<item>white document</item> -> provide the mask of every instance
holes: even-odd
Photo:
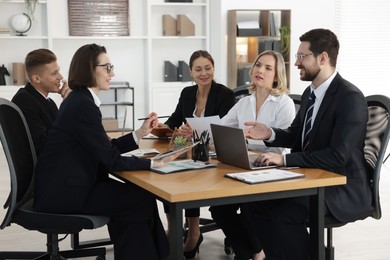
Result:
[[[203,131],[207,130],[210,135],[210,144],[213,144],[213,139],[210,124],[221,124],[221,120],[219,116],[211,116],[207,117],[191,118],[186,118],[187,122],[193,130],[197,132],[199,136],[200,136]]]
[[[206,168],[217,167],[215,166],[217,165],[206,162],[199,161],[195,161],[191,159],[186,159],[188,160],[180,160],[169,162],[166,166],[158,168],[152,168],[151,170],[155,172],[164,174],[166,173],[170,173],[183,171],[201,169]]]
[[[268,182],[275,181],[291,179],[298,178],[303,178],[305,174],[278,169],[267,169],[263,170],[253,171],[248,172],[234,173],[229,173],[224,176],[231,178],[247,183],[251,184]]]
[[[160,154],[160,153],[157,149],[151,148],[153,149],[138,149],[127,152],[122,154],[122,156],[134,156],[139,157],[155,155]]]

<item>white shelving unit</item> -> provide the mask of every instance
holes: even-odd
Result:
[[[169,115],[174,111],[180,95],[181,90],[186,86],[193,84],[192,82],[164,82],[164,61],[169,61],[176,65],[179,60],[183,60],[188,64],[189,58],[193,52],[200,49],[210,50],[210,0],[195,0],[191,3],[168,3],[161,0],[148,0],[147,3],[148,44],[148,69],[147,78],[149,89],[149,111],[155,111],[162,115]],[[163,36],[162,16],[167,13],[176,19],[178,14],[185,14],[195,25],[195,36]]]
[[[29,51],[39,48],[49,48],[57,55],[62,75],[67,79],[70,61],[77,49],[84,44],[94,43],[105,46],[112,62],[115,66],[115,77],[111,80],[129,82],[134,88],[136,95],[135,117],[143,117],[151,111],[155,111],[159,114],[164,115],[172,113],[178,100],[181,89],[192,82],[164,82],[163,73],[164,60],[169,60],[175,64],[179,60],[183,60],[187,63],[192,52],[199,49],[210,50],[210,0],[195,0],[191,3],[167,3],[162,0],[129,0],[129,15],[130,37],[89,37],[69,36],[68,19],[68,9],[67,0],[41,0],[37,6],[31,30],[23,37],[19,36],[0,34],[0,67],[3,63],[12,74],[12,62],[23,62],[26,55]],[[185,14],[195,25],[195,36],[184,37],[176,36],[162,37],[162,14],[170,14],[174,17],[178,14]],[[0,28],[8,27],[9,20],[13,15],[26,12],[24,0],[0,0]],[[6,78],[7,85],[12,85],[12,76]],[[125,96],[131,98],[131,94],[124,92]],[[126,122],[132,122],[133,118],[128,118]],[[0,87],[0,97],[2,92]]]

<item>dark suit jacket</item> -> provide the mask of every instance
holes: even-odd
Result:
[[[303,92],[301,107],[291,126],[286,130],[274,129],[276,134],[275,141],[270,144],[274,146],[283,146],[292,148],[292,153],[286,155],[286,165],[310,168],[320,168],[347,176],[347,185],[328,187],[325,191],[325,202],[333,216],[339,220],[348,222],[363,218],[369,215],[369,211],[371,207],[371,194],[363,151],[368,117],[368,109],[366,99],[360,90],[337,74],[327,90],[315,119],[310,138],[310,146],[308,151],[302,152],[302,129],[310,93],[309,87]]]
[[[82,212],[84,203],[91,190],[98,181],[98,172],[101,165],[110,172],[128,170],[141,170],[150,169],[150,160],[133,157],[121,157],[121,153],[138,148],[131,134],[126,135],[110,142],[102,124],[102,116],[100,110],[95,104],[91,94],[87,89],[73,91],[62,103],[56,119],[48,136],[46,144],[37,162],[35,177],[35,194],[34,205],[37,210],[55,212]],[[113,198],[117,198],[117,194],[113,194]]]
[[[13,96],[12,100],[21,110],[25,117],[31,133],[36,152],[39,155],[43,148],[44,144],[45,144],[49,129],[50,129],[58,111],[57,107],[53,100],[48,100],[44,97],[28,82],[25,87],[18,90],[18,92]]]
[[[219,115],[221,118],[226,115],[229,110],[233,107],[235,103],[234,94],[232,90],[224,86],[213,81],[208,97],[205,109],[204,116],[212,116]],[[196,99],[198,87],[197,85],[192,85],[194,86],[185,87],[182,91],[175,111],[165,123],[172,129],[179,127],[186,122],[185,117],[193,117],[193,113],[195,109],[196,103]]]

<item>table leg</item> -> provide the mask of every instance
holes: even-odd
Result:
[[[168,217],[170,218],[169,223],[169,237],[170,255],[170,259],[173,260],[180,260],[184,258],[183,255],[183,220],[182,211],[183,209],[176,204],[175,203],[171,203],[170,205],[169,203],[169,215]]]
[[[318,188],[318,194],[316,195],[310,196],[310,227],[311,259],[325,260],[324,235],[324,188]]]

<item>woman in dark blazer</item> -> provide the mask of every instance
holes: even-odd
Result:
[[[103,215],[111,217],[108,227],[109,233],[114,245],[114,251],[115,259],[162,259],[168,255],[168,242],[161,222],[158,213],[155,199],[142,189],[132,184],[118,182],[108,177],[108,172],[131,170],[147,170],[152,167],[159,167],[176,158],[178,154],[169,158],[154,161],[132,157],[122,157],[121,153],[137,148],[138,140],[149,133],[158,122],[156,113],[151,113],[140,128],[133,132],[117,139],[110,140],[105,131],[102,124],[102,116],[99,109],[100,101],[98,97],[99,90],[108,90],[110,81],[114,74],[113,67],[104,47],[93,44],[83,46],[77,50],[71,62],[69,73],[69,86],[72,90],[71,94],[63,101],[36,166],[34,208],[39,211],[58,213],[70,213]]]
[[[158,126],[161,127],[168,127],[172,129],[177,129],[177,134],[186,137],[192,136],[192,130],[186,122],[186,117],[202,117],[219,115],[222,118],[234,106],[235,102],[233,91],[225,86],[214,81],[214,61],[211,55],[207,51],[199,50],[193,53],[190,58],[189,65],[190,73],[197,85],[185,87],[182,91],[176,109],[165,123]],[[200,208],[186,209],[185,214],[188,225],[188,233],[184,249],[184,256],[187,258],[193,258],[198,250],[203,238],[200,232],[199,224]],[[165,210],[167,213],[167,206]]]

